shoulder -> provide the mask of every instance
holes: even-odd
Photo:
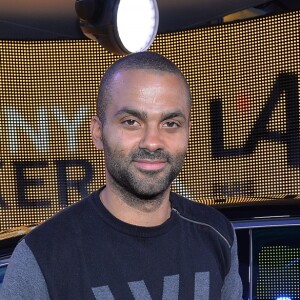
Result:
[[[10,259],[9,263],[0,292],[0,299],[50,299],[47,288],[45,280],[40,268],[34,256],[31,251],[26,244],[23,239],[18,245],[12,255]]]
[[[228,219],[224,215],[214,208],[204,204],[195,202],[188,199],[175,193],[171,193],[171,201],[173,210],[175,210],[181,218],[187,222],[207,227],[213,230],[217,234],[223,238],[230,247],[233,245],[234,239],[234,231],[232,225]]]
[[[94,192],[94,193],[72,205],[62,210],[43,223],[38,226],[28,234],[25,238],[26,242],[30,246],[37,243],[45,242],[45,237],[47,237],[48,242],[52,241],[55,243],[65,242],[73,237],[78,234],[84,224],[89,221],[89,216],[92,216],[94,214],[93,203],[95,198],[98,194],[98,192]]]

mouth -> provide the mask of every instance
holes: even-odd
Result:
[[[147,171],[157,171],[161,170],[165,167],[167,162],[163,160],[138,160],[134,161],[135,166],[139,169]]]

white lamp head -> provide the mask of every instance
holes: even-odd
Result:
[[[75,5],[76,11],[80,19],[81,28],[84,34],[91,39],[96,40],[108,50],[117,54],[125,54],[144,51],[150,47],[157,33],[159,20],[159,14],[156,0],[77,0]]]

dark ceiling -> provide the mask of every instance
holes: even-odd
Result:
[[[75,0],[28,0],[24,1],[16,0],[0,0],[0,39],[12,39],[16,40],[39,39],[81,39],[85,38],[80,29],[78,19],[74,7]],[[256,0],[157,0],[160,16],[159,33],[171,32],[214,24],[222,22],[224,16],[246,9],[253,8],[260,14],[269,14],[292,10],[300,9],[300,0],[282,0],[278,1]]]

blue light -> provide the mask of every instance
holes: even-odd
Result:
[[[283,296],[284,297],[280,296],[282,297],[278,297],[274,300],[292,300],[292,298]]]

